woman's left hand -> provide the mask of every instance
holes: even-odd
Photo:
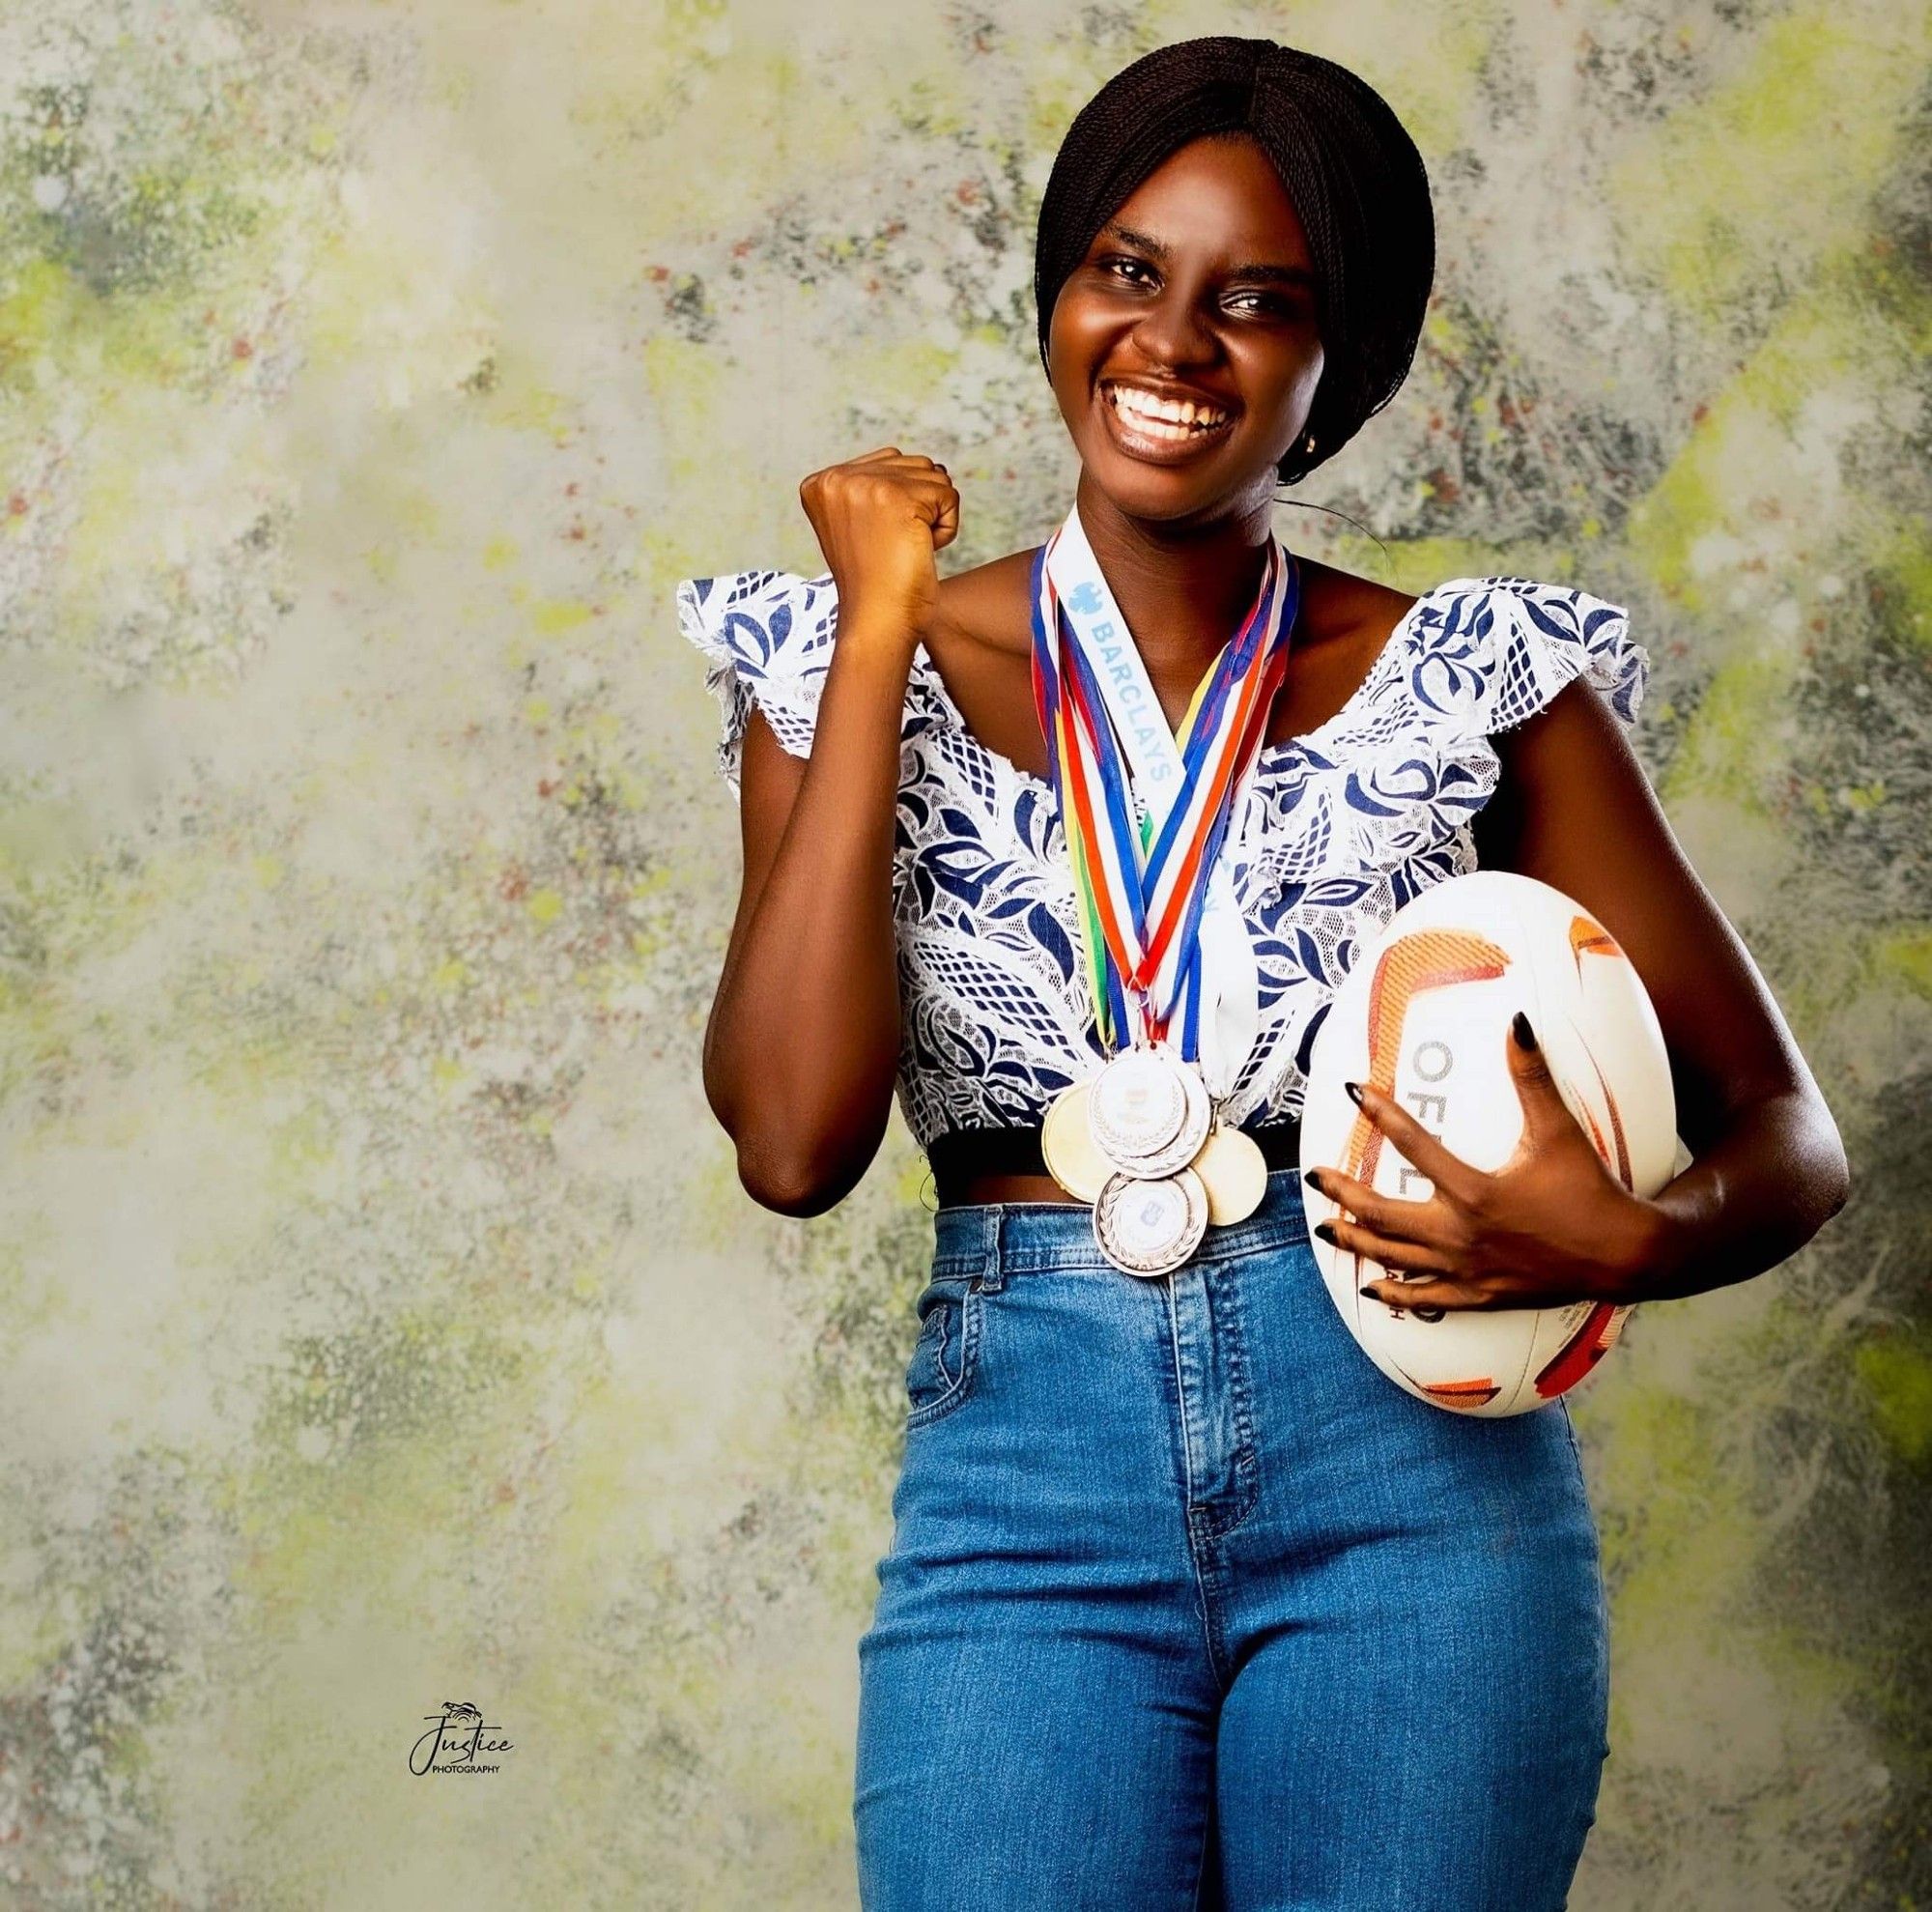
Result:
[[[1329,1166],[1310,1171],[1307,1180],[1355,1219],[1338,1215],[1315,1231],[1341,1247],[1406,1274],[1404,1281],[1382,1276],[1365,1283],[1360,1292],[1393,1305],[1432,1310],[1558,1306],[1584,1300],[1636,1301],[1660,1251],[1662,1212],[1619,1184],[1563,1100],[1525,1017],[1519,1013],[1505,1043],[1524,1119],[1523,1135],[1514,1156],[1492,1174],[1478,1170],[1450,1152],[1391,1097],[1366,1084],[1351,1087],[1363,1114],[1414,1170],[1434,1184],[1431,1197],[1418,1201],[1387,1196]]]

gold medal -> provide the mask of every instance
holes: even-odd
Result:
[[[1042,1125],[1041,1152],[1050,1174],[1076,1202],[1094,1203],[1113,1169],[1094,1139],[1088,1120],[1092,1077],[1065,1088],[1050,1104]]]
[[[1208,1192],[1209,1223],[1220,1227],[1245,1218],[1259,1207],[1267,1189],[1268,1165],[1259,1145],[1240,1128],[1222,1123],[1217,1115],[1213,1128],[1190,1166]]]

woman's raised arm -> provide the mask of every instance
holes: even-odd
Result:
[[[758,1203],[784,1213],[812,1215],[833,1206],[862,1179],[888,1122],[901,1033],[891,886],[903,708],[913,653],[937,605],[936,551],[957,536],[959,498],[941,465],[889,446],[807,477],[800,493],[838,589],[838,626],[807,760],[788,756],[755,710],[744,735],[741,803],[744,865],[740,900],[704,1040],[703,1077],[708,1103],[736,1145],[740,1182]]]

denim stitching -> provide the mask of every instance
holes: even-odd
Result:
[[[1231,1533],[1251,1516],[1260,1499],[1261,1486],[1245,1340],[1247,1321],[1246,1299],[1237,1281],[1226,1284],[1230,1312],[1230,1332],[1225,1340],[1237,1436],[1236,1460],[1247,1489],[1244,1498],[1221,1525],[1214,1524],[1212,1509],[1205,1510],[1204,1529],[1211,1539],[1219,1540]]]
[[[1125,1274],[1105,1259],[1092,1241],[1065,1244],[1015,1245],[1000,1250],[999,1264],[1003,1276],[1053,1272],[1086,1274],[1113,1279],[1146,1279]],[[1246,1238],[1240,1243],[1197,1251],[1184,1266],[1190,1268],[1217,1266],[1261,1254],[1280,1252],[1308,1244],[1305,1231]],[[969,1257],[955,1252],[933,1258],[929,1264],[932,1274],[952,1277],[973,1273],[985,1266],[982,1256]]]
[[[1194,1496],[1188,1395],[1181,1370],[1180,1342],[1173,1280],[1163,1277],[1159,1285],[1163,1291],[1170,1332],[1171,1370],[1175,1383],[1183,1484],[1181,1510],[1188,1540],[1188,1558],[1195,1577],[1204,1640],[1209,1667],[1217,1684],[1225,1690],[1226,1680],[1216,1641],[1212,1599],[1203,1574],[1200,1540],[1210,1536],[1199,1536]]]
[[[1599,1617],[1599,1637],[1603,1642],[1602,1682],[1607,1688],[1609,1672],[1607,1661],[1610,1625],[1610,1606],[1603,1559],[1601,1532],[1589,1496],[1587,1476],[1567,1395],[1559,1394],[1553,1403],[1561,1414],[1570,1451],[1579,1498],[1589,1512],[1592,1551],[1595,1557],[1596,1596]],[[1605,1727],[1605,1738],[1599,1755],[1599,1766],[1612,1755]],[[1595,1823],[1594,1808],[1585,1829]]]
[[[1211,1758],[1209,1764],[1210,1795],[1204,1820],[1201,1851],[1198,1858],[1192,1899],[1192,1912],[1201,1912],[1207,1885],[1208,1856],[1213,1843],[1214,1826],[1214,1803],[1210,1793],[1213,1783]]]
[[[904,1425],[907,1432],[923,1427],[945,1417],[969,1398],[976,1370],[981,1296],[970,1288],[956,1298],[960,1313],[960,1374],[949,1390],[909,1411]],[[947,1323],[941,1322],[941,1352],[946,1344]],[[947,1308],[954,1304],[950,1297],[937,1305]]]
[[[934,1311],[938,1324],[934,1356],[934,1365],[939,1375],[946,1384],[938,1398],[942,1398],[955,1387],[962,1377],[948,1367],[947,1358],[953,1304],[950,1297],[944,1298]]]

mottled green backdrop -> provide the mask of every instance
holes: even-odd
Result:
[[[1656,663],[1640,746],[1690,853],[1761,961],[1839,1118],[1856,1165],[1854,1204],[1810,1252],[1746,1286],[1644,1310],[1577,1404],[1614,1601],[1613,1754],[1573,1904],[1583,1912],[1932,1903],[1925,1582],[1932,1445],[1932,904],[1926,900],[1932,618],[1923,352],[1932,330],[1926,14],[1898,0],[1335,0],[1320,5],[531,0],[4,0],[0,40],[0,1903],[14,1907],[850,1906],[855,1654],[884,1547],[930,1191],[903,1128],[843,1209],[804,1225],[751,1206],[700,1094],[697,1049],[736,893],[736,818],[712,762],[718,716],[670,607],[678,577],[760,564],[821,568],[795,492],[805,471],[889,441],[946,459],[966,499],[950,568],[1036,542],[1065,509],[1071,454],[1036,360],[1029,279],[1037,200],[1072,111],[1135,53],[1202,31],[1269,34],[1357,66],[1413,127],[1439,194],[1439,295],[1407,389],[1302,496],[1349,515],[1285,511],[1290,543],[1408,588],[1492,569],[1576,583],[1630,606]],[[415,1738],[458,1702],[512,1742],[489,1773],[411,1775]]]

